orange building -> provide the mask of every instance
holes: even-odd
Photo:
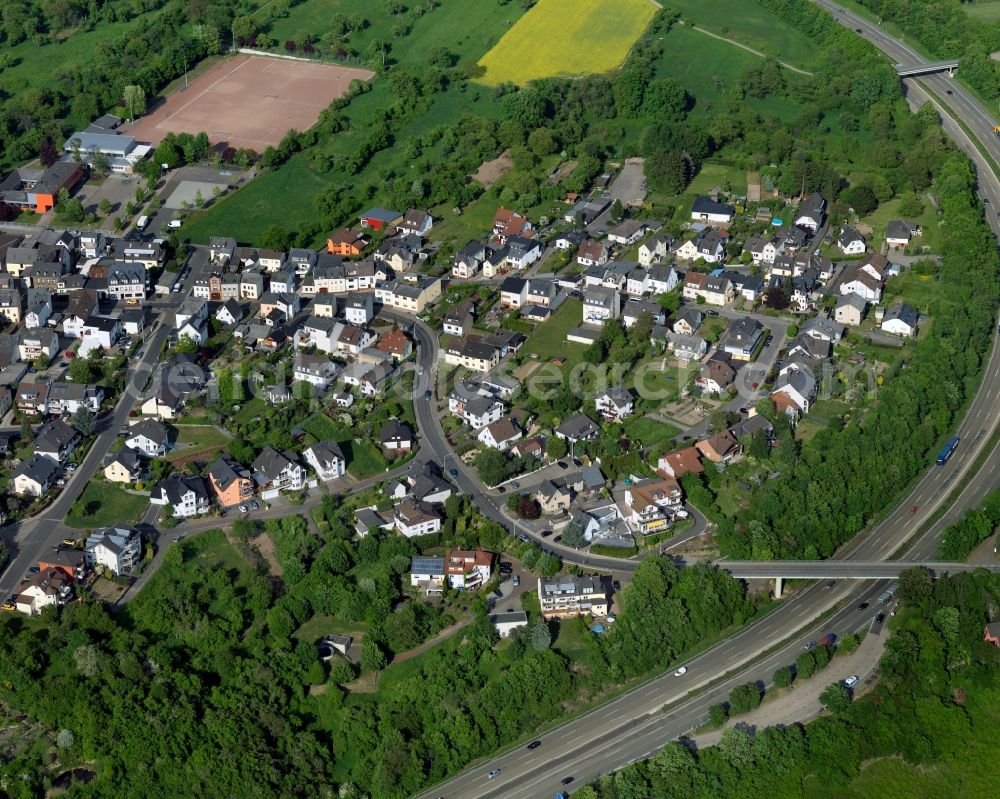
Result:
[[[337,230],[328,238],[327,249],[329,253],[346,257],[361,255],[364,248],[368,246],[369,241],[362,236],[360,232],[350,228],[342,228]]]
[[[251,500],[253,496],[253,481],[249,472],[240,464],[225,456],[221,456],[209,469],[209,481],[220,506],[224,508],[232,507]]]
[[[72,161],[59,161],[44,170],[25,168],[14,169],[0,184],[0,202],[22,209],[41,214],[53,209],[60,191],[65,188],[72,194],[86,176],[85,165]]]

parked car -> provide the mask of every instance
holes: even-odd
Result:
[[[449,475],[454,478],[458,476],[458,469],[453,467],[449,469]]]
[[[524,534],[517,534],[517,539],[523,542],[528,543],[530,540],[528,536]]]
[[[1,606],[0,604],[0,609],[8,612],[16,610],[16,604],[8,599]]]
[[[562,537],[561,534],[559,535],[557,535],[553,540],[554,543],[558,543],[560,542]]]
[[[499,486],[497,490],[499,494],[503,494],[506,493],[506,488],[502,486]]]
[[[807,651],[811,651],[817,644],[818,643],[814,640],[807,642],[803,648]]]
[[[71,547],[75,547],[77,542],[76,539],[70,538],[66,537],[68,538],[64,538],[62,542],[64,546]]]
[[[614,580],[612,584],[613,589],[616,593],[621,591],[621,584],[619,580]]]
[[[847,688],[851,688],[855,686],[859,681],[859,677],[856,675],[852,675],[847,678],[844,682],[844,684]]]
[[[515,481],[511,483],[511,487],[514,489],[519,489],[520,487],[520,483],[516,481]]]
[[[520,576],[516,574],[513,577],[513,586],[515,587],[519,587],[520,583]]]
[[[32,566],[28,569],[29,573],[36,574],[40,572],[40,567],[36,565],[37,566]]]
[[[826,634],[823,638],[822,641],[823,646],[832,646],[837,640],[837,635],[831,632]]]
[[[558,460],[557,465],[560,469],[564,469],[568,468],[567,463],[564,461],[559,461]]]
[[[885,614],[883,613],[879,613],[876,617],[875,621],[879,624],[883,623],[885,619]]]
[[[238,508],[241,513],[247,513],[248,509],[246,505],[242,504],[241,503],[238,507]]]
[[[250,509],[253,510],[257,510],[261,507],[260,506],[257,500],[252,500],[249,505]]]

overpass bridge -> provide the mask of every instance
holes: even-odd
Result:
[[[772,579],[776,582],[774,592],[776,599],[781,597],[784,579],[840,579],[863,580],[896,579],[902,571],[917,567],[927,568],[935,577],[984,569],[995,573],[1000,572],[1000,563],[984,565],[927,561],[918,562],[906,561],[827,560],[823,561],[718,561],[713,564],[735,577],[745,579]]]
[[[943,61],[908,64],[896,63],[895,69],[900,78],[904,78],[937,73],[947,71],[950,76],[959,67],[959,59],[952,59]]]

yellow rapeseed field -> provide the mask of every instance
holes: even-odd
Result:
[[[633,44],[645,30],[658,7],[652,0],[540,0],[537,4],[521,17],[479,62],[487,70],[481,81],[489,86],[509,81],[520,85],[537,78],[608,72],[621,65]]]

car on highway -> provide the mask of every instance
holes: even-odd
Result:
[[[816,640],[811,640],[805,644],[804,649],[807,651],[811,651],[817,644]]]
[[[881,624],[884,622],[885,618],[885,614],[884,613],[880,613],[876,616],[875,621],[877,624]]]
[[[529,752],[537,748],[541,745],[541,740],[536,740],[529,743],[526,748]]]
[[[493,779],[499,775],[500,773],[500,769],[494,769],[488,773],[488,779]]]
[[[869,603],[867,602],[863,602],[859,604],[858,609],[859,611],[863,611],[869,607]]]
[[[247,513],[248,509],[246,505],[242,504],[241,503],[238,507],[238,508],[241,513]]]
[[[688,669],[686,666],[682,666],[674,672],[674,677],[678,677],[682,676],[687,673]]]
[[[560,784],[563,786],[566,786],[570,784],[574,781],[574,777],[570,776],[569,776],[562,779]]]
[[[855,686],[859,682],[859,678],[857,675],[853,675],[844,680],[844,684],[847,688],[851,688]]]

